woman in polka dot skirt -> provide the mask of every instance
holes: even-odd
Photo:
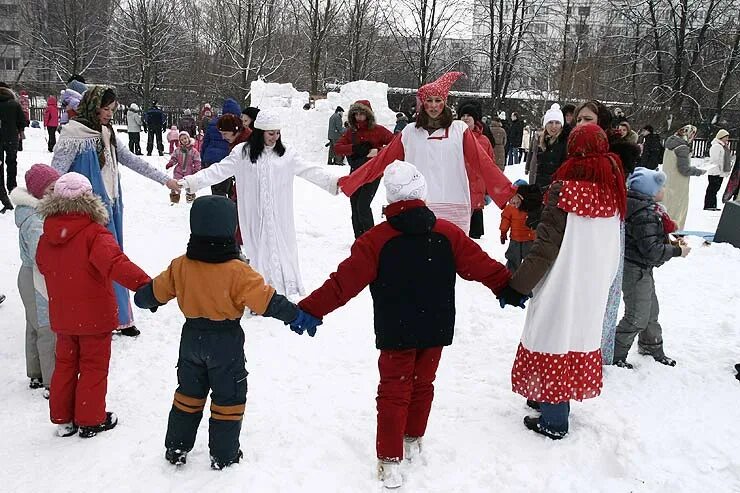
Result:
[[[595,123],[575,127],[568,138],[568,158],[555,174],[553,183],[545,199],[545,205],[533,247],[500,297],[505,303],[516,304],[522,293],[533,293],[512,373],[512,389],[527,398],[529,406],[541,410],[541,417],[527,416],[523,421],[527,428],[553,439],[560,439],[568,433],[569,402],[598,396],[602,387],[601,330],[610,286],[618,271],[620,252],[620,222],[626,207],[625,181],[619,157],[609,152],[607,135]]]

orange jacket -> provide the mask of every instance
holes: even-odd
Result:
[[[536,234],[534,230],[526,226],[527,213],[522,211],[508,203],[502,212],[501,219],[500,229],[502,233],[507,233],[511,228],[511,235],[509,239],[520,242],[532,241],[536,239]]]

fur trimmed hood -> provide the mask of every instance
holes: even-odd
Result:
[[[38,207],[38,211],[42,217],[47,218],[54,216],[75,214],[88,216],[90,220],[104,226],[109,222],[109,215],[103,202],[98,196],[88,192],[74,199],[68,199],[53,194],[46,197],[39,202]]]
[[[16,187],[11,191],[9,196],[13,204],[17,206],[26,206],[34,208],[34,209],[38,207],[40,200],[30,194],[26,188],[20,187]]]
[[[0,102],[2,102],[12,100],[17,100],[17,96],[16,95],[11,89],[7,88],[0,87]]]
[[[350,107],[347,118],[350,125],[353,129],[357,130],[357,123],[355,115],[360,112],[364,113],[366,116],[367,128],[373,128],[376,124],[375,116],[369,101],[363,100],[354,102]]]

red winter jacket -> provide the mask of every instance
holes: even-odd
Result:
[[[103,225],[108,218],[105,208],[98,197],[87,194],[72,200],[52,196],[42,201],[38,209],[45,219],[43,232],[38,245],[36,259],[39,271],[44,275],[49,296],[50,320],[52,331],[68,335],[87,335],[111,332],[119,326],[118,309],[112,285],[114,281],[131,290],[135,290],[151,281],[148,275],[126,257],[123,253],[111,232]]]
[[[354,144],[359,144],[367,142],[371,144],[371,149],[375,149],[380,150],[387,145],[393,140],[394,134],[384,127],[380,125],[376,124],[370,129],[366,120],[362,122],[357,122],[357,130],[347,129],[334,146],[334,152],[340,156],[351,156],[353,153],[353,132],[354,134]]]
[[[59,111],[57,105],[57,100],[55,96],[50,96],[47,100],[47,106],[44,112],[43,118],[44,126],[47,127],[59,127]]]
[[[486,185],[482,173],[478,172],[475,167],[466,161],[466,170],[468,175],[472,210],[484,209],[485,203]],[[493,152],[493,148],[488,138],[482,133],[483,129],[481,123],[477,123],[472,131],[478,144],[489,157],[494,160],[493,167],[496,164]],[[481,166],[492,166],[486,162],[479,165]]]

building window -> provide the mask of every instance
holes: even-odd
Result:
[[[0,58],[0,69],[9,70],[15,71],[19,69],[20,64],[20,60],[17,58]]]

